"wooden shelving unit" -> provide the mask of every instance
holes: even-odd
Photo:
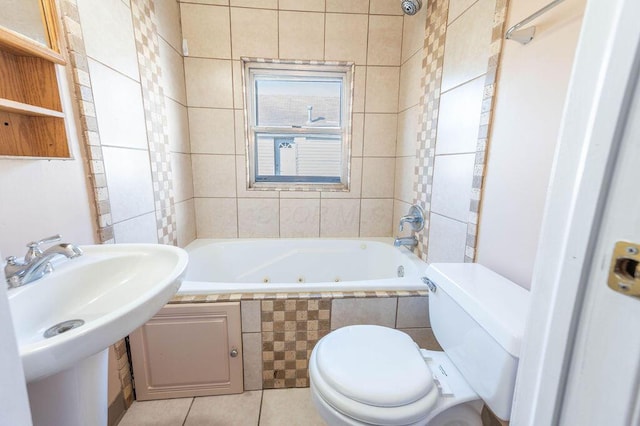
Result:
[[[11,30],[0,27],[0,155],[15,156],[68,158],[70,155],[65,127],[65,117],[62,106],[56,72],[56,64],[65,65],[65,60],[59,53]]]

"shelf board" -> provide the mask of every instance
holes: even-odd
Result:
[[[62,112],[40,107],[32,105],[14,101],[8,99],[0,98],[0,111],[25,115],[30,116],[53,117],[64,118],[64,113]]]
[[[67,63],[61,54],[51,49],[44,45],[10,29],[0,26],[0,49],[7,51],[20,56],[29,56],[41,58],[54,63],[62,65]]]

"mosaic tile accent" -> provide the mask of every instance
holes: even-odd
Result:
[[[349,292],[340,292],[336,291],[305,293],[306,292],[294,293],[238,293],[216,294],[188,295],[177,295],[172,298],[169,303],[206,303],[236,301],[263,300],[314,299],[331,299],[354,298],[400,297],[428,296],[428,290],[398,290],[396,291],[371,291]]]
[[[153,0],[132,0],[131,5],[142,92],[152,177],[158,239],[158,243],[177,245],[177,235],[170,154],[163,89],[161,85],[161,74],[157,22]]]
[[[493,111],[500,58],[503,44],[508,0],[496,0],[491,46],[491,55],[488,60],[488,67],[485,79],[480,125],[476,147],[476,153],[473,176],[469,217],[467,225],[467,237],[464,262],[474,262],[476,254],[477,233],[485,174],[488,144],[491,127],[491,119]]]
[[[331,314],[331,299],[316,299],[263,300],[261,304],[262,348],[263,371],[263,389],[302,387],[309,387],[308,360],[315,345],[319,340],[330,332]]]
[[[437,0],[428,2],[427,20],[425,32],[422,67],[421,90],[418,140],[416,156],[416,166],[414,176],[414,204],[418,204],[423,207],[426,213],[425,224],[425,230],[417,234],[418,241],[417,254],[426,261],[428,241],[429,217],[432,188],[439,105],[440,98],[447,24],[449,0]]]
[[[72,77],[73,90],[79,107],[79,120],[82,132],[81,141],[90,172],[89,178],[93,191],[97,225],[98,243],[114,243],[114,236],[109,195],[106,178],[100,135],[98,129],[94,100],[81,24],[76,0],[59,0],[59,12],[62,22],[62,31],[64,35]]]

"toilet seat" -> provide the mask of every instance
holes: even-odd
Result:
[[[341,328],[329,334],[319,341],[311,355],[309,372],[313,388],[324,401],[337,411],[352,419],[368,424],[383,425],[402,425],[418,423],[427,418],[438,402],[439,391],[418,347],[408,335],[400,331],[380,326],[362,325]]]

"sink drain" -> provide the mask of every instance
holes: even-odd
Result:
[[[82,326],[86,321],[79,319],[74,320],[70,320],[59,323],[51,327],[44,332],[44,338],[50,338],[62,334],[72,329]]]

